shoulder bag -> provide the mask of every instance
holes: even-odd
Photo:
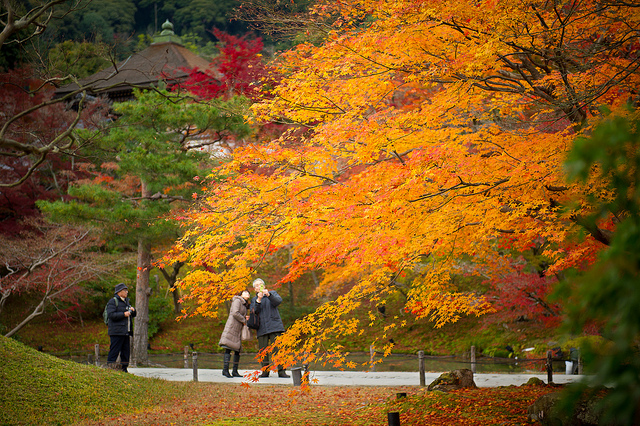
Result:
[[[242,327],[241,340],[245,341],[247,340],[251,340],[252,336],[251,332],[247,325],[245,325]]]
[[[258,329],[260,324],[259,318],[259,314],[255,313],[254,309],[250,309],[250,311],[249,318],[247,322],[247,327],[251,329]]]

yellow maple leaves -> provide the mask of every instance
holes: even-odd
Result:
[[[393,295],[399,287],[408,288],[407,310],[438,325],[457,320],[462,315],[480,315],[493,309],[480,292],[457,290],[449,277],[454,274],[481,274],[491,280],[507,274],[511,261],[497,246],[497,240],[510,235],[512,248],[525,250],[534,241],[542,245],[554,271],[576,263],[571,251],[593,253],[601,248],[592,239],[568,248],[565,237],[577,226],[571,215],[559,215],[560,205],[601,190],[597,181],[588,188],[566,185],[562,165],[573,140],[597,118],[600,104],[615,108],[631,96],[640,81],[633,64],[637,62],[637,36],[623,35],[620,22],[637,29],[640,23],[633,7],[609,7],[582,1],[559,6],[545,2],[465,1],[448,2],[423,0],[369,1],[348,0],[321,4],[323,14],[334,8],[344,22],[333,29],[322,46],[300,45],[279,57],[281,83],[273,90],[273,97],[254,106],[256,120],[296,123],[301,130],[283,134],[281,139],[236,150],[233,161],[221,171],[228,178],[211,184],[208,197],[189,216],[180,256],[196,267],[181,283],[202,310],[212,309],[234,290],[245,288],[267,255],[283,248],[291,252],[291,261],[282,282],[292,281],[307,271],[323,271],[317,295],[343,294],[293,326],[278,342],[283,363],[301,359],[291,354],[314,353],[329,336],[356,334],[362,325],[349,318],[355,309]],[[604,46],[597,41],[606,36],[610,43]],[[354,16],[368,17],[356,23]]]

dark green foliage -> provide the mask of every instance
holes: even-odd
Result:
[[[52,21],[45,33],[45,38],[52,42],[61,42],[69,40],[78,41],[88,40],[109,43],[117,42],[124,43],[134,42],[137,35],[152,35],[161,31],[161,26],[167,19],[173,23],[176,34],[181,35],[189,33],[197,34],[204,39],[204,43],[215,40],[210,31],[215,27],[234,34],[246,31],[246,24],[232,20],[234,10],[239,4],[234,0],[171,0],[161,1],[139,0],[82,0],[82,8],[64,16],[65,9],[74,2],[55,8],[60,18]]]
[[[62,41],[68,40],[81,41],[88,40],[112,43],[115,36],[125,40],[135,32],[135,15],[137,8],[133,0],[98,0],[88,1],[84,0],[81,8],[69,14],[64,14],[64,6],[54,10],[62,17],[52,21],[45,34],[45,38],[49,40]]]
[[[92,11],[83,15],[78,27],[78,31],[84,38],[97,41],[111,42],[114,35],[113,30],[109,23],[102,14]]]
[[[161,294],[150,297],[149,302],[149,314],[148,335],[150,339],[161,330],[162,323],[176,316],[174,312],[173,303],[169,296],[165,297]]]
[[[585,182],[590,177],[607,182],[612,195],[611,199],[592,199],[597,208],[588,220],[593,223],[611,213],[619,220],[610,247],[603,251],[598,261],[588,272],[577,277],[559,289],[559,296],[572,296],[573,303],[569,306],[570,324],[573,331],[581,330],[585,323],[589,322],[601,325],[602,336],[612,342],[610,351],[600,356],[590,344],[582,348],[584,363],[591,366],[595,372],[591,386],[613,386],[612,390],[603,400],[602,406],[606,409],[604,419],[609,424],[637,424],[640,404],[640,356],[638,349],[640,334],[640,189],[640,122],[635,111],[629,111],[627,116],[610,118],[596,128],[591,136],[577,141],[567,162],[567,167],[572,177]],[[586,389],[578,389],[578,394]]]
[[[181,40],[184,46],[191,51],[199,56],[212,61],[219,53],[218,44],[212,41],[210,41],[193,33],[183,33],[181,36]]]
[[[173,19],[178,27],[183,29],[184,33],[188,32],[196,34],[201,37],[209,39],[211,29],[214,27],[221,29],[226,29],[227,24],[230,20],[232,9],[237,6],[232,2],[216,0],[192,0],[187,4],[181,7],[176,10]]]
[[[211,131],[215,136],[230,135],[241,137],[249,131],[241,116],[245,103],[239,98],[225,103],[199,104],[166,92],[137,93],[137,101],[118,104],[113,107],[122,116],[107,130],[78,132],[80,137],[97,141],[99,149],[86,154],[94,162],[87,170],[95,178],[69,190],[72,201],[40,202],[38,206],[56,220],[91,223],[104,229],[109,247],[133,247],[141,237],[152,244],[169,243],[178,236],[177,223],[166,218],[174,210],[188,207],[193,200],[193,194],[201,193],[200,177],[208,175],[216,164],[207,151],[188,149],[183,135],[188,131]],[[148,197],[142,197],[141,184],[146,186]]]
[[[14,42],[16,40],[25,38],[30,35],[28,29],[23,29],[9,39],[9,42],[1,46],[0,53],[0,72],[4,72],[12,70],[19,67],[27,61],[28,57],[27,51],[20,45]]]
[[[292,308],[289,304],[287,298],[283,298],[283,302],[280,306],[279,311],[284,324],[285,328],[294,323],[297,319],[307,315],[313,312],[314,308],[311,306],[296,306]]]
[[[105,68],[110,65],[108,59],[108,48],[105,44],[84,42],[65,41],[55,46],[49,50],[49,65],[48,74],[54,76],[64,76],[71,75],[79,79],[89,76]],[[62,83],[68,83],[72,81],[66,80]]]

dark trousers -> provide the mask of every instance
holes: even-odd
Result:
[[[276,332],[272,333],[269,333],[258,337],[259,352],[271,344],[274,343],[277,337],[283,333],[281,332]],[[266,366],[270,364],[270,359],[268,353],[262,361],[262,366]],[[278,366],[278,370],[282,370],[282,366]]]
[[[117,362],[118,355],[120,355],[120,360],[124,371],[126,371],[129,363],[130,353],[130,337],[127,335],[110,335],[110,347],[107,359],[107,363],[110,364]]]

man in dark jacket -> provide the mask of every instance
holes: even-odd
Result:
[[[259,351],[273,343],[278,336],[284,332],[284,328],[283,323],[279,314],[278,307],[282,301],[282,297],[275,291],[266,289],[264,281],[259,278],[253,281],[253,287],[257,294],[252,300],[251,307],[260,317],[260,324],[257,332]],[[263,372],[260,377],[269,377],[269,357],[267,353],[262,362],[262,368]],[[289,378],[283,367],[278,365],[278,377]]]
[[[107,359],[107,366],[114,366],[119,354],[123,373],[127,371],[130,355],[130,336],[133,335],[133,325],[132,318],[136,316],[136,311],[130,304],[128,297],[128,287],[123,283],[119,283],[115,288],[115,292],[114,297],[110,299],[107,305],[108,327],[108,334],[110,338],[110,347]]]

